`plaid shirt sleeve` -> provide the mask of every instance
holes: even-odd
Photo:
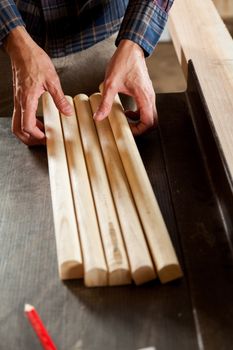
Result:
[[[0,46],[2,45],[3,41],[3,40],[9,32],[13,29],[18,26],[24,26],[24,23],[15,3],[13,0],[1,0],[0,3]]]
[[[121,39],[128,39],[133,41],[143,48],[145,55],[146,56],[150,55],[153,51],[162,33],[168,18],[168,12],[172,5],[174,0],[155,0],[151,1],[145,0],[130,0],[117,38],[116,43],[117,47]]]

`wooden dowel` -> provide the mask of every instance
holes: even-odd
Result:
[[[122,163],[108,119],[106,118],[105,120],[95,123],[103,155],[111,189],[118,215],[125,243],[131,269],[132,277],[135,283],[139,285],[155,278],[156,276],[152,261],[147,246],[142,228],[135,206]],[[93,113],[97,110],[101,100],[101,94],[94,94],[89,97]]]
[[[102,155],[92,115],[92,113],[88,97],[85,95],[77,95],[74,99],[76,110],[84,152],[91,185],[97,213],[98,220],[102,238],[109,274],[109,285],[117,285],[130,283],[130,274],[129,267],[117,217],[105,169]]]
[[[131,189],[143,227],[150,249],[151,254],[153,259],[160,279],[162,284],[182,276],[182,272],[168,233],[155,196],[139,153],[132,134],[122,108],[119,97],[117,96],[113,105],[111,112],[109,116],[109,120],[120,155]]]
[[[74,108],[74,113],[71,117],[61,116],[61,120],[63,131],[67,158],[75,207],[83,256],[84,274],[84,279],[85,285],[91,287],[107,285],[107,268],[101,239],[97,219],[90,185],[81,141],[79,129]],[[67,96],[69,103],[73,106],[73,99]]]
[[[83,277],[83,268],[81,252],[79,240],[76,220],[71,189],[63,137],[59,113],[51,97],[48,93],[44,93],[43,98],[43,107],[44,119],[47,143],[47,148],[49,172],[53,212],[54,220],[58,262],[59,272],[61,279],[79,278]]]

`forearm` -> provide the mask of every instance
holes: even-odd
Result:
[[[150,55],[153,51],[162,33],[167,21],[169,11],[171,7],[174,0],[162,0],[152,1],[144,0],[142,1],[138,0],[134,1],[130,0],[116,41],[117,46],[122,39],[127,39],[132,41],[136,43],[144,50],[145,56]]]
[[[12,29],[9,33],[5,38],[3,44],[6,52],[8,53],[12,60],[18,59],[17,60],[17,61],[21,61],[21,60],[25,61],[27,57],[27,52],[31,57],[33,49],[34,48],[38,47],[37,46],[35,42],[32,39],[23,26],[17,26],[16,28]]]
[[[2,45],[4,40],[9,34],[12,30],[19,26],[23,27],[25,25],[20,14],[14,1],[12,0],[1,0],[0,3],[0,46]]]

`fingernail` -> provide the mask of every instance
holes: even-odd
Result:
[[[64,108],[64,112],[68,114],[73,114],[74,112],[73,107],[69,105],[68,105]]]
[[[98,111],[94,113],[93,118],[95,120],[102,119],[104,117],[104,113],[102,112],[100,112]]]

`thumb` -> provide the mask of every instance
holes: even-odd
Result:
[[[104,89],[104,91],[100,105],[95,113],[93,117],[96,121],[100,121],[107,117],[109,114],[111,110],[112,106],[115,96],[116,92],[112,89],[108,88],[110,89]]]
[[[57,108],[58,108],[59,112],[65,115],[72,115],[73,113],[73,109],[72,107],[67,100],[61,88],[60,81],[56,87],[52,89],[48,89],[48,91],[51,95]]]

